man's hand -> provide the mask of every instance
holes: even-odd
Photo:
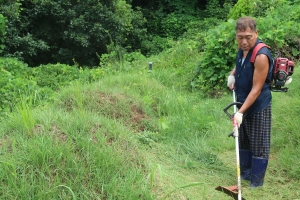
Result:
[[[228,78],[227,86],[231,89],[233,89],[235,83],[235,79],[234,75],[229,75]]]
[[[238,125],[239,128],[240,126],[240,125],[242,122],[243,118],[243,114],[239,112],[236,112],[234,115],[234,119],[233,117],[234,122]]]

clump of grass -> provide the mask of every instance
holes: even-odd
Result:
[[[31,96],[27,97],[22,97],[19,103],[17,104],[16,105],[16,111],[12,113],[8,114],[10,121],[11,126],[18,127],[20,127],[20,131],[28,136],[31,136],[33,132],[35,124],[35,120],[36,121],[33,109],[33,97]]]
[[[195,93],[185,90],[183,85],[172,83],[180,81],[181,71],[163,69],[159,70],[153,69],[151,73],[138,67],[138,71],[109,75],[96,83],[85,85],[76,84],[62,90],[54,103],[43,107],[32,108],[28,102],[20,105],[19,112],[11,113],[14,117],[3,120],[0,129],[0,177],[2,177],[0,196],[4,199],[146,199],[225,199],[226,195],[215,191],[214,188],[219,185],[236,185],[236,174],[234,141],[226,135],[232,131],[231,122],[222,109],[232,102],[231,94],[218,99],[202,97]],[[290,87],[290,92],[283,94],[273,94],[273,130],[271,160],[264,187],[252,192],[243,181],[243,193],[246,198],[257,198],[276,199],[278,195],[282,198],[296,199],[300,196],[295,185],[299,185],[299,171],[297,158],[299,151],[297,142],[299,138],[298,133],[299,126],[295,120],[299,113],[295,106],[299,105],[298,94],[299,82],[295,81]],[[278,187],[284,187],[286,191],[278,191]],[[295,77],[299,76],[296,70]],[[174,63],[178,63],[174,58]]]
[[[33,199],[37,198],[52,199],[114,199],[118,198],[131,199],[153,199],[154,197],[145,186],[144,171],[148,170],[140,165],[140,158],[139,153],[135,151],[134,143],[126,139],[130,131],[118,122],[92,112],[86,109],[76,112],[76,110],[68,111],[60,108],[61,103],[59,102],[53,106],[27,111],[38,113],[34,118],[39,128],[31,129],[31,138],[19,133],[24,127],[11,125],[9,119],[3,122],[5,131],[2,132],[1,138],[1,153],[0,158],[2,166],[0,172],[2,178],[1,191],[1,198],[8,199],[14,198],[23,199]]]

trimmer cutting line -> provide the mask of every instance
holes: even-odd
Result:
[[[215,188],[217,190],[225,193],[233,197],[234,199],[239,200],[245,200],[242,196],[241,180],[240,171],[240,167],[239,148],[239,141],[238,124],[233,121],[234,125],[234,127],[233,132],[229,134],[229,136],[233,136],[235,139],[236,158],[237,176],[237,186],[226,186],[228,187],[223,186],[219,186]],[[237,110],[237,105],[242,105],[242,103],[238,102],[236,102],[235,93],[234,89],[233,92],[233,103],[232,103],[225,108],[224,107],[224,112],[228,115],[230,119],[233,119],[233,117]],[[232,116],[227,110],[232,106],[234,106],[234,113]]]

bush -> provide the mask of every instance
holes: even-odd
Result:
[[[285,3],[275,8],[271,9],[266,17],[260,18],[256,21],[258,22],[259,36],[263,41],[271,47],[273,52],[278,52],[284,57],[288,57],[295,60],[299,58],[300,24],[300,13],[297,11],[300,9],[300,5],[298,4]]]
[[[4,42],[4,37],[6,33],[5,28],[7,20],[6,19],[1,13],[0,16],[0,53],[2,52],[5,47]]]
[[[184,14],[180,14],[173,13],[169,14],[161,21],[161,23],[163,32],[166,37],[177,39],[180,36],[187,30],[187,26],[186,25],[191,21],[195,20],[196,18],[192,16]]]
[[[105,75],[104,69],[100,68],[89,69],[87,68],[83,69],[76,66],[71,66],[63,64],[52,64],[44,65],[34,68],[29,67],[25,63],[14,58],[0,58],[0,106],[0,112],[9,112],[14,110],[16,103],[20,102],[21,99],[25,100],[31,98],[33,102],[33,105],[37,105],[42,102],[53,100],[54,94],[57,91],[62,87],[67,86],[76,81],[83,83],[97,81]]]
[[[226,86],[226,80],[229,72],[231,71],[235,64],[235,58],[237,50],[237,45],[235,42],[235,23],[232,19],[225,22],[213,29],[209,30],[205,39],[205,48],[203,53],[201,54],[199,67],[192,85],[197,88],[208,94],[214,95],[225,90]],[[300,31],[300,27],[299,23],[300,19],[300,15],[298,11],[300,8],[300,4],[294,5],[286,3],[278,7],[270,9],[265,17],[257,18],[257,24],[259,32],[259,38],[271,47],[273,53],[278,52],[284,57],[290,58],[293,60],[299,58],[299,50],[298,48]]]
[[[197,49],[199,52],[203,52],[205,48],[205,38],[208,34],[208,30],[212,28],[213,27],[217,26],[224,21],[214,17],[211,18],[209,18],[194,20],[187,24],[187,31],[179,38],[187,39],[195,43],[197,43]]]
[[[142,53],[146,55],[146,56],[155,55],[159,54],[160,53],[164,50],[171,48],[174,41],[170,38],[166,38],[158,36],[149,36],[146,40],[142,42],[142,50],[141,48]]]
[[[234,0],[227,0],[223,1],[215,0],[208,0],[207,3],[205,13],[205,18],[210,18],[215,17],[219,19],[226,20],[226,18],[227,14],[232,6],[236,1]]]
[[[268,13],[268,11],[278,7],[286,3],[286,0],[274,0],[270,1],[262,0],[239,0],[230,10],[230,11],[227,17],[229,19],[237,19],[243,16],[261,17],[265,17]]]
[[[232,70],[235,64],[234,63],[236,54],[237,46],[235,42],[235,32],[234,28],[235,22],[232,20],[230,20],[221,24],[214,29],[210,29],[207,34],[205,38],[205,51],[201,54],[200,59],[200,63],[197,69],[196,76],[192,84],[194,88],[199,89],[204,92],[209,92],[209,94],[214,95],[219,92],[223,90],[225,83],[226,78],[230,70]]]
[[[56,63],[58,64],[53,64],[41,65],[38,67],[32,69],[32,75],[34,76],[37,83],[40,87],[48,87],[52,89],[53,91],[57,91],[60,87],[69,85],[73,80],[79,79],[80,73],[79,69],[75,66],[71,66],[64,64]]]
[[[143,27],[145,20],[142,16],[141,12],[134,12],[125,0],[107,1],[92,0],[86,1],[75,1],[71,0],[51,1],[38,0],[34,1],[7,1],[0,4],[0,10],[8,20],[7,31],[7,37],[5,41],[6,48],[2,55],[9,57],[17,57],[23,60],[31,66],[37,66],[41,64],[56,63],[73,64],[73,59],[82,65],[96,67],[99,61],[96,54],[107,53],[106,45],[110,42],[109,37],[118,44],[132,49],[139,48],[146,31]]]
[[[22,96],[38,96],[40,89],[37,85],[35,81],[30,75],[30,68],[28,68],[26,64],[16,59],[8,58],[0,58],[0,89],[0,111],[12,111],[17,103],[21,100]]]

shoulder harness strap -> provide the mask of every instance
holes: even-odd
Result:
[[[250,62],[253,63],[255,62],[255,59],[258,52],[261,48],[266,47],[270,48],[271,47],[263,43],[259,43],[254,47],[250,60]]]

